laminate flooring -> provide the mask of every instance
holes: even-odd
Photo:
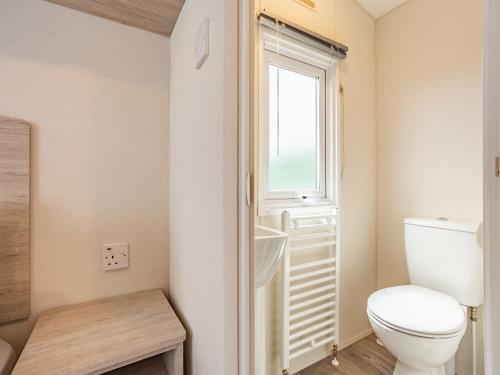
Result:
[[[375,335],[371,335],[340,351],[338,357],[340,365],[337,367],[332,366],[331,361],[331,356],[301,371],[295,375],[392,375],[397,360],[383,347],[377,344]]]

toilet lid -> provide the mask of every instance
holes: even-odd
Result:
[[[410,332],[427,335],[445,335],[455,333],[463,329],[466,323],[466,316],[460,304],[452,297],[436,291],[415,285],[404,285],[380,290],[372,294],[368,300],[368,309],[375,317],[391,326]]]

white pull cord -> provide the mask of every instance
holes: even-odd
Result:
[[[344,139],[345,135],[344,112],[344,89],[342,84],[340,84],[339,92],[340,96],[340,160],[340,177],[342,178],[344,177],[345,163],[345,141]]]

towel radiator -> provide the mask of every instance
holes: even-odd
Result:
[[[282,373],[286,375],[290,365],[290,361],[324,345],[332,343],[333,359],[332,364],[337,365],[336,356],[338,337],[338,273],[337,209],[331,213],[305,216],[291,217],[288,212],[283,212],[281,219],[282,231],[289,234],[289,239],[286,251],[283,256],[281,273],[282,281],[282,350],[281,361]]]

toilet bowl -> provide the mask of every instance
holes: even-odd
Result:
[[[480,237],[481,223],[469,220],[440,218],[407,218],[404,223],[405,233],[405,249],[410,285],[406,285],[379,290],[369,297],[367,305],[367,314],[371,325],[379,340],[397,359],[394,375],[454,375],[454,357],[467,326],[466,306],[480,306],[483,302],[483,254]]]
[[[4,341],[0,339],[0,375],[10,375],[14,367],[16,359],[15,353],[11,345]]]
[[[446,364],[453,359],[466,329],[466,315],[464,310],[455,299],[445,294],[414,285],[406,285],[397,287],[384,289],[374,293],[369,297],[367,312],[370,323],[377,337],[397,359],[394,375],[455,375],[446,373]]]

